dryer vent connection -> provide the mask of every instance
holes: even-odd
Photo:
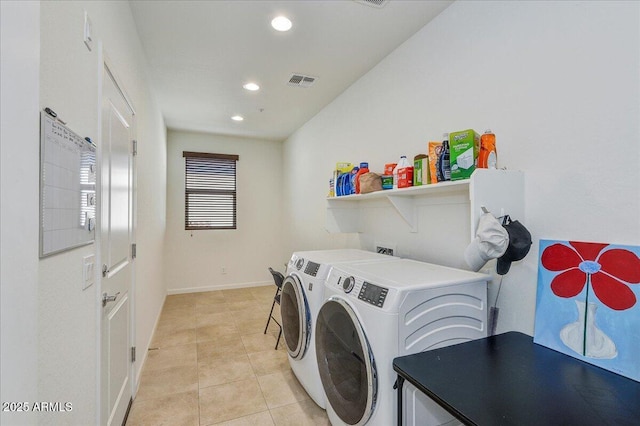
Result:
[[[393,256],[394,254],[394,249],[392,248],[381,246],[377,246],[376,249],[377,253],[382,254]]]

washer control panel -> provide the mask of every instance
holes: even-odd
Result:
[[[358,295],[358,299],[362,300],[375,306],[382,308],[388,292],[387,288],[382,287],[363,281],[360,291]]]
[[[310,276],[316,277],[319,269],[320,268],[320,264],[310,261],[306,264],[308,265],[305,268],[304,273]]]

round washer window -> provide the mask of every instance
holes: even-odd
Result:
[[[322,307],[319,313],[315,332],[317,361],[320,375],[327,399],[333,409],[342,421],[350,425],[362,425],[368,420],[375,405],[376,385],[376,376],[375,367],[369,346],[361,326],[351,307],[340,298],[330,298]]]
[[[310,334],[310,321],[307,304],[303,292],[302,287],[297,277],[290,275],[284,280],[281,295],[280,307],[281,313],[283,333],[288,351],[291,357],[295,359],[299,359],[303,357],[306,351]]]

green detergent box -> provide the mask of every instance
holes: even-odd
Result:
[[[475,169],[480,145],[480,135],[472,129],[455,132],[449,134],[450,159],[451,181],[457,180],[468,179]]]
[[[417,186],[426,185],[430,183],[429,178],[429,157],[425,154],[419,154],[414,157],[414,165],[413,182],[413,186]]]

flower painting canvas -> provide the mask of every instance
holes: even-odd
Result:
[[[534,342],[638,381],[640,381],[640,247],[588,242],[540,240],[538,279]]]

